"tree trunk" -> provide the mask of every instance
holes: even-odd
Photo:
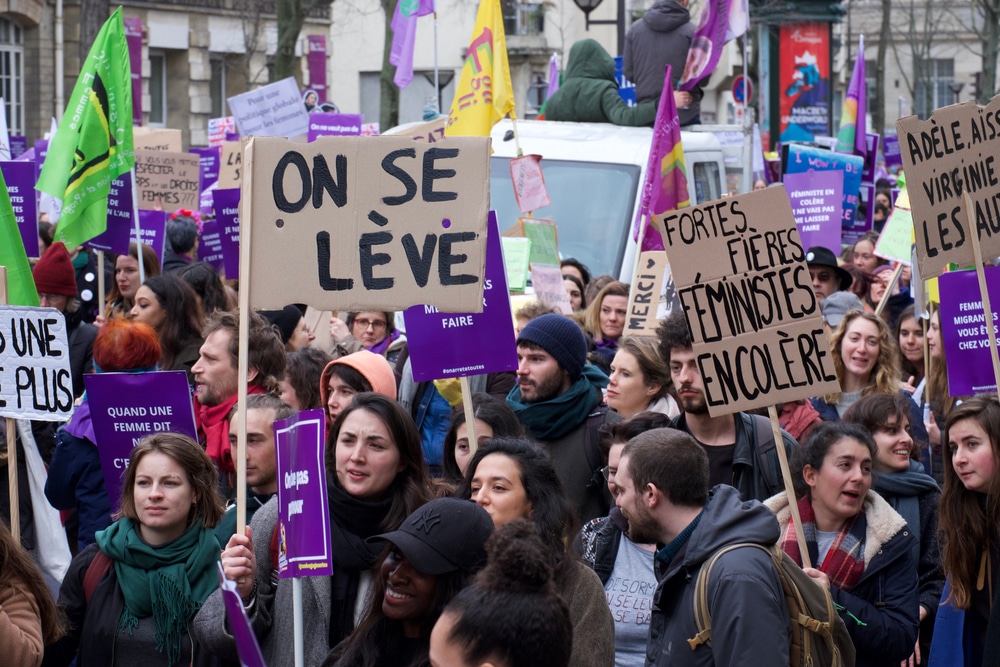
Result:
[[[271,82],[278,81],[296,75],[296,66],[295,47],[307,13],[312,9],[314,2],[304,5],[302,0],[278,0],[276,9],[278,28],[278,43],[270,78]]]
[[[385,33],[384,38],[383,60],[380,78],[381,89],[380,110],[380,131],[384,131],[399,124],[399,113],[400,91],[396,86],[393,80],[395,73],[395,67],[391,65],[389,61],[393,36],[391,28],[391,22],[397,6],[397,0],[381,0],[384,16]]]
[[[874,108],[872,112],[873,132],[884,135],[885,131],[885,67],[886,55],[891,34],[891,0],[882,0],[882,16],[876,60]]]
[[[79,62],[82,67],[99,32],[111,13],[109,0],[81,0],[80,7],[80,25]]]
[[[1000,8],[994,2],[983,1],[984,19],[982,49],[982,73],[978,103],[985,104],[994,96],[996,89],[997,61],[1000,44]]]

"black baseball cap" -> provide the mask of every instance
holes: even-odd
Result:
[[[815,246],[808,249],[806,253],[806,261],[808,266],[824,266],[834,269],[839,279],[841,291],[848,289],[853,281],[852,275],[838,264],[837,259],[832,251],[822,246]]]

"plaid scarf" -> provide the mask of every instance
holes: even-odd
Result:
[[[864,510],[846,523],[838,533],[821,565],[816,566],[818,553],[816,549],[817,541],[814,511],[809,497],[804,497],[797,502],[802,523],[805,540],[810,550],[810,558],[817,568],[828,576],[832,585],[846,592],[850,592],[859,581],[864,573],[865,565],[863,557],[867,523]],[[802,560],[795,533],[793,521],[789,520],[782,539],[782,549],[802,567]]]

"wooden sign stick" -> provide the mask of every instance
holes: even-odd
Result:
[[[469,444],[470,457],[475,455],[478,447],[478,438],[475,425],[475,415],[469,379],[467,376],[461,376],[460,381],[465,419]]]
[[[20,544],[19,498],[17,471],[16,426],[16,420],[9,417],[5,419],[6,431],[6,439],[10,513],[10,527],[12,536],[15,542]],[[0,305],[8,305],[8,294],[7,271],[6,266],[0,266]]]
[[[889,284],[884,292],[880,301],[875,310],[875,315],[880,316],[886,305],[898,281],[904,266],[902,263],[898,263],[891,276]]]
[[[975,222],[975,212],[969,195],[966,191],[963,197],[964,205],[969,227],[969,234],[972,244],[984,315],[984,321],[987,331],[994,376],[998,391],[1000,391],[1000,361],[993,321],[993,310],[991,306],[985,275],[985,269],[979,237]]]
[[[808,547],[806,542],[791,475],[787,454],[781,434],[780,424],[775,405],[769,405],[768,411],[783,478],[793,524],[792,528],[795,533],[802,561],[803,568],[812,568]]]

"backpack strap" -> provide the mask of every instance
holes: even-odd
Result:
[[[695,636],[687,640],[690,647],[693,651],[702,645],[711,646],[711,628],[712,622],[708,599],[708,588],[711,572],[717,560],[722,556],[734,550],[746,547],[755,547],[771,554],[767,547],[756,543],[736,543],[722,548],[715,552],[702,566],[696,580],[693,601],[694,618],[698,632]]]
[[[110,568],[112,561],[104,552],[98,549],[94,558],[89,564],[84,577],[83,584],[83,588],[86,604],[89,606],[98,583],[103,576]]]
[[[272,572],[279,571],[279,532],[280,522],[276,520],[271,536],[269,548],[271,559],[271,564]]]
[[[782,478],[775,466],[776,458],[771,453],[777,448],[770,419],[761,415],[749,414],[754,423],[758,458],[761,471],[768,485],[771,492],[776,493],[781,491],[783,487]],[[780,446],[785,446],[783,441]]]
[[[586,490],[599,492],[605,483],[601,470],[604,466],[599,444],[598,430],[605,421],[608,410],[607,405],[600,405],[586,418],[584,433],[584,451],[588,466],[592,473]]]

